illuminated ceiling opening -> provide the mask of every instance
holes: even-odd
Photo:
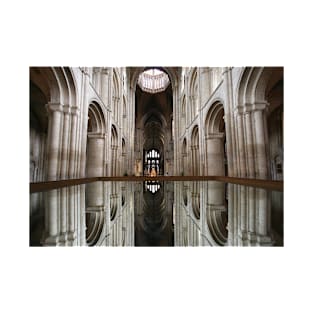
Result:
[[[162,71],[161,71],[157,69],[149,69],[140,74],[138,80],[138,84],[143,91],[150,93],[158,93],[163,91],[167,88],[170,83],[170,81],[168,75]]]

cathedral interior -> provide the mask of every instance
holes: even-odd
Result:
[[[148,67],[29,67],[30,91],[30,183],[29,246],[166,246],[284,246],[283,180],[284,174],[284,96],[284,67]]]

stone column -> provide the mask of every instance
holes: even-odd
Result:
[[[104,142],[105,142],[103,134],[88,134],[87,153],[87,177],[99,177],[103,175],[103,166],[104,146]],[[94,207],[103,206],[103,182],[95,182],[93,183],[87,184],[86,189],[86,193],[87,207]]]
[[[247,157],[247,175],[250,179],[255,177],[255,168],[254,163],[255,161],[253,151],[253,137],[251,119],[251,113],[247,111],[244,115],[245,126],[246,136]]]
[[[76,175],[75,170],[77,163],[77,149],[76,145],[77,129],[77,124],[78,114],[79,112],[78,107],[71,107],[71,120],[70,141],[69,162],[68,177],[71,178],[75,178]]]
[[[69,137],[69,107],[70,106],[66,105],[63,110],[64,114],[63,115],[63,131],[62,129],[63,134],[62,139],[62,145],[61,164],[61,179],[67,179],[68,177],[67,165],[68,163],[68,157]]]
[[[59,178],[58,175],[59,156],[60,150],[61,130],[62,114],[63,106],[59,103],[48,103],[46,107],[48,111],[49,117],[49,130],[47,146],[48,146],[48,163],[47,180],[56,180]]]
[[[265,139],[264,118],[264,112],[267,105],[269,104],[265,103],[254,104],[254,112],[253,112],[255,127],[256,150],[256,154],[257,166],[256,165],[257,173],[257,178],[263,179],[267,179],[267,161],[266,154]]]
[[[89,134],[88,136],[87,161],[87,177],[93,177],[102,176],[103,171],[103,167],[104,145],[104,135],[100,134]]]
[[[101,73],[101,82],[100,95],[106,107],[107,105],[108,107],[108,102],[109,92],[108,88],[109,82],[109,70],[106,68],[102,68]]]
[[[243,117],[241,113],[238,113],[237,118],[238,139],[238,141],[239,159],[240,173],[240,177],[246,177],[246,173],[245,154],[245,142],[244,138],[243,121]]]
[[[48,160],[47,173],[47,181],[59,180],[58,169],[60,159],[60,148],[61,132],[62,114],[63,106],[59,103],[48,103],[46,106],[49,116],[48,136],[47,149],[47,156]],[[46,237],[43,242],[44,245],[57,245],[59,240],[59,215],[58,194],[58,190],[54,190],[46,192],[46,210],[45,208],[46,222],[45,228],[46,232]]]
[[[200,93],[201,99],[201,107],[205,105],[210,96],[211,92],[210,83],[210,72],[211,72],[210,68],[206,67],[202,67],[204,68],[200,68],[200,89],[201,95]]]
[[[207,168],[207,175],[218,176],[224,176],[225,174],[224,161],[224,133],[219,133],[215,134],[211,134],[207,136],[206,137],[206,150],[207,160],[206,164]]]
[[[235,153],[234,144],[233,140],[234,138],[233,134],[235,129],[233,125],[233,121],[232,108],[231,110],[233,98],[232,91],[232,72],[231,68],[224,68],[224,77],[225,83],[223,84],[225,87],[225,91],[227,96],[225,100],[224,107],[224,117],[226,137],[227,151],[228,174],[228,176],[232,177],[236,176],[234,167],[235,165]]]

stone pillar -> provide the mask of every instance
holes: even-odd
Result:
[[[71,120],[70,141],[69,162],[68,177],[71,178],[75,178],[76,174],[76,171],[75,171],[77,163],[77,149],[76,145],[77,129],[78,109],[78,107],[71,107]]]
[[[237,116],[237,120],[238,140],[239,160],[240,172],[240,177],[246,177],[246,173],[245,154],[245,142],[244,137],[243,122],[243,118],[242,114],[239,113]]]
[[[87,151],[87,177],[99,177],[103,175],[103,167],[104,145],[104,136],[100,134],[88,134]],[[103,182],[95,182],[86,185],[86,195],[87,207],[92,207],[103,206]]]
[[[100,95],[106,107],[107,105],[108,107],[109,87],[109,70],[106,68],[102,68],[101,73],[101,82]]]
[[[64,111],[63,118],[63,131],[62,129],[63,134],[62,139],[62,145],[61,164],[61,179],[67,179],[68,177],[67,165],[68,163],[68,157],[69,137],[69,107],[70,106],[66,105],[63,110]]]
[[[59,103],[49,103],[46,105],[49,115],[49,129],[47,147],[48,145],[48,163],[47,180],[58,180],[58,172],[59,158],[60,148],[61,132],[62,112],[63,106]]]
[[[231,68],[224,68],[224,76],[225,84],[223,84],[225,87],[225,91],[227,96],[225,100],[224,107],[224,117],[226,137],[226,141],[227,147],[226,146],[227,154],[228,176],[232,177],[236,176],[234,166],[235,168],[235,160],[234,137],[234,133],[235,129],[233,125],[233,121],[232,106],[233,98],[232,91],[233,93],[232,86],[232,72]]]
[[[255,177],[255,167],[254,165],[255,161],[253,151],[253,137],[251,119],[251,113],[247,111],[244,115],[245,126],[246,136],[247,157],[247,175],[250,179]]]
[[[225,174],[224,161],[224,133],[219,133],[215,134],[211,134],[207,136],[206,137],[206,151],[207,159],[206,165],[207,167],[207,172],[206,170],[207,175],[218,176],[224,176]]]
[[[263,179],[267,179],[267,160],[266,156],[265,137],[265,133],[266,131],[264,127],[264,111],[265,107],[269,104],[265,103],[260,103],[262,104],[255,104],[254,107],[254,112],[253,112],[255,128],[256,149],[256,153],[257,167],[256,165],[257,173],[257,178]]]
[[[103,172],[103,167],[104,145],[104,135],[100,134],[89,134],[88,137],[87,159],[87,177],[93,177],[102,176]]]
[[[48,160],[47,173],[47,181],[59,180],[59,175],[58,168],[60,160],[60,152],[61,132],[62,114],[63,106],[59,103],[48,103],[46,106],[49,116],[48,136],[47,149],[47,156]],[[54,190],[46,192],[45,221],[45,237],[43,241],[43,245],[57,245],[59,240],[59,215],[58,194],[58,190]]]
[[[210,96],[211,92],[210,83],[210,72],[211,72],[210,68],[206,67],[202,68],[200,68],[200,89],[201,95],[200,93],[201,99],[201,107],[205,105]]]

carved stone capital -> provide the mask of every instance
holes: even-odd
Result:
[[[88,133],[88,139],[104,139],[105,137],[105,135],[101,133]]]
[[[79,113],[80,111],[78,106],[71,106],[70,111],[72,115],[79,115]]]
[[[226,211],[226,207],[223,205],[217,205],[207,204],[207,209],[211,211],[217,211],[224,212]]]
[[[59,112],[63,112],[63,105],[60,103],[56,103],[48,102],[50,103],[46,104],[46,108],[48,112],[48,113]]]
[[[205,138],[206,140],[217,139],[223,140],[225,137],[225,133],[210,133],[206,135]]]
[[[248,114],[252,112],[266,110],[268,109],[269,103],[265,101],[260,102],[260,101],[258,102],[250,103],[246,103],[243,105],[237,105],[239,106],[235,107],[234,112],[236,115]]]

